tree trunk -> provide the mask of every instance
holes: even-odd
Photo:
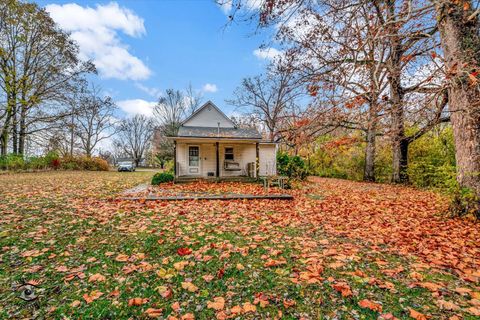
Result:
[[[19,128],[20,129],[19,134],[19,140],[18,153],[22,155],[26,154],[25,153],[25,144],[27,132],[26,123],[26,118],[27,108],[24,104],[21,107],[20,117]]]
[[[369,126],[366,135],[366,141],[367,143],[365,151],[365,159],[364,176],[363,181],[375,181],[375,164],[376,142],[376,131],[375,127]]]
[[[17,109],[15,106],[13,110],[12,125],[12,151],[14,154],[18,154],[18,126],[17,113]]]
[[[1,141],[0,145],[1,149],[0,154],[2,156],[6,156],[7,154],[8,136],[8,132],[5,130],[4,129],[0,137]]]
[[[390,94],[391,121],[392,125],[391,129],[393,156],[392,171],[392,182],[397,183],[404,183],[408,182],[407,165],[408,142],[405,137],[404,118],[404,108],[403,103],[404,91],[401,85],[402,69],[402,62],[403,48],[399,34],[398,26],[394,23],[390,23],[388,27],[391,54],[388,63],[388,78]],[[388,9],[387,14],[388,20],[392,22],[396,20],[395,11],[395,6],[396,2],[393,0],[387,2]]]
[[[404,139],[394,141],[393,148],[393,169],[392,182],[397,183],[408,183],[409,179],[407,170],[408,168],[408,156],[409,140]]]
[[[390,90],[392,115],[392,126],[391,130],[392,138],[393,163],[392,182],[397,183],[407,183],[409,179],[407,174],[408,164],[408,151],[409,141],[405,135],[403,101],[403,93],[400,86],[400,79],[394,78],[396,79],[390,78]]]
[[[480,37],[478,31],[480,24],[478,16],[473,14],[472,1],[463,1],[459,3],[452,3],[455,1],[440,1],[436,4],[442,48],[444,52],[447,71],[452,74],[448,90],[449,108],[454,137],[457,169],[457,180],[460,186],[472,189],[480,199],[480,88],[478,74],[474,73],[480,71]],[[478,212],[480,209],[480,202],[477,207]]]

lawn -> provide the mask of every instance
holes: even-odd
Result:
[[[99,318],[112,319],[145,318],[194,319],[378,319],[480,319],[480,225],[467,219],[453,219],[446,216],[447,200],[438,194],[403,187],[315,178],[292,192],[295,200],[256,200],[161,202],[122,201],[118,198],[122,191],[148,181],[153,172],[124,173],[110,172],[54,172],[0,175],[0,318]],[[238,184],[225,189],[211,190],[218,193],[241,189]],[[205,185],[190,185],[188,190],[205,191]],[[247,189],[262,191],[251,184]]]

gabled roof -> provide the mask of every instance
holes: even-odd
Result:
[[[249,139],[262,140],[262,135],[254,128],[233,128],[203,127],[181,126],[178,131],[177,137],[205,138],[235,139]]]
[[[220,115],[224,117],[227,122],[230,122],[234,127],[234,124],[232,120],[227,116],[225,114],[221,109],[216,106],[213,102],[209,100],[198,109],[194,112],[181,123],[182,126],[186,123],[192,119],[202,111],[209,106],[212,106]]]

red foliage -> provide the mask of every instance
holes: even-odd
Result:
[[[51,161],[51,166],[55,169],[59,169],[61,164],[60,159],[56,158]]]
[[[178,248],[177,250],[177,254],[181,256],[185,256],[190,254],[192,253],[192,249],[187,247],[181,247],[183,248]]]

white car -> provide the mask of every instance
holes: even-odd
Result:
[[[118,165],[118,172],[126,171],[130,172],[134,172],[135,170],[135,164],[134,166],[133,162],[120,162]]]

